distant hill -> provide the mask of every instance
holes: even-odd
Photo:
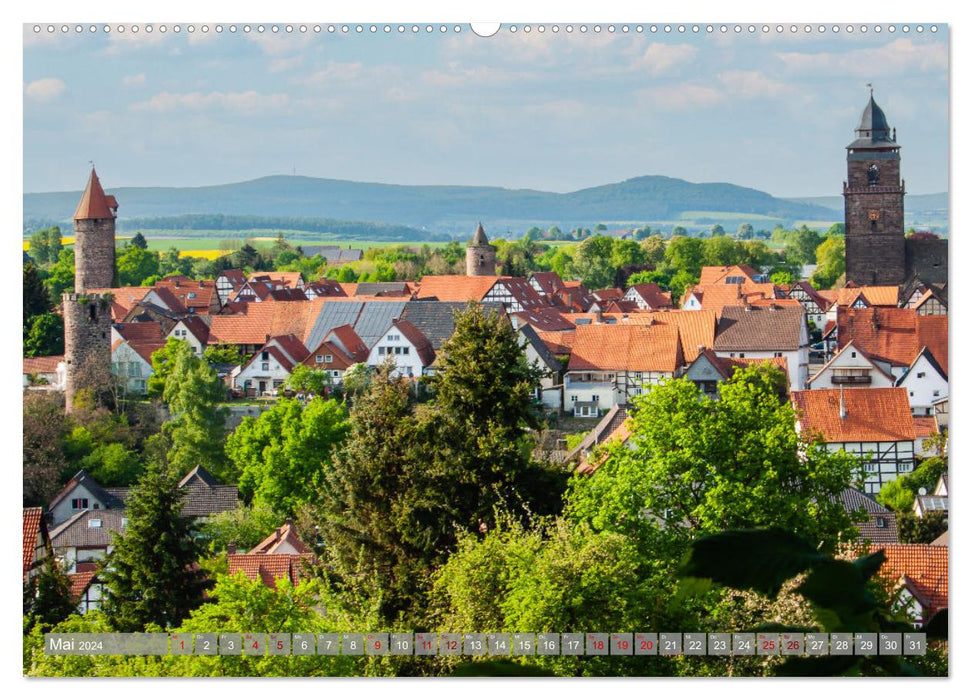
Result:
[[[106,186],[119,202],[119,225],[125,227],[125,221],[179,217],[190,215],[223,215],[227,217],[268,217],[274,219],[331,219],[345,222],[377,222],[420,229],[432,233],[461,234],[472,229],[479,220],[489,227],[514,226],[522,230],[529,226],[591,227],[600,222],[666,222],[682,220],[684,212],[716,212],[735,220],[744,215],[773,218],[782,222],[833,219],[834,211],[817,203],[776,198],[764,192],[725,183],[694,183],[662,176],[646,176],[563,194],[531,190],[513,190],[495,187],[406,186],[289,176],[270,176],[247,182],[195,188],[131,188]],[[80,197],[79,192],[28,193],[23,196],[25,228],[69,222]],[[188,217],[180,223],[150,228],[186,228]]]

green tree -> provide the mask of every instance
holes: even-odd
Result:
[[[372,372],[370,367],[365,363],[355,363],[346,370],[342,378],[342,386],[345,392],[352,396],[357,396],[367,390],[370,384]]]
[[[180,251],[176,247],[171,247],[159,256],[158,270],[157,274],[163,277],[173,275],[180,275],[189,276],[192,271],[192,262],[187,258],[182,256]]]
[[[127,244],[129,248],[130,247],[139,248],[143,250],[147,250],[147,242],[145,238],[141,232],[136,232],[136,233]]]
[[[622,268],[627,266],[642,265],[648,262],[647,254],[642,245],[633,240],[614,240],[610,255],[610,264],[615,268]]]
[[[585,286],[589,289],[599,289],[611,286],[614,278],[615,269],[611,262],[613,239],[605,236],[594,236],[579,244],[573,257],[573,272],[579,276]]]
[[[37,231],[31,235],[29,245],[29,251],[32,258],[40,265],[49,265],[57,262],[63,247],[61,241],[61,229],[56,225],[49,228]]]
[[[784,270],[780,270],[771,275],[770,280],[772,284],[786,286],[792,284],[794,281],[794,277],[790,271]]]
[[[143,471],[141,460],[135,452],[120,443],[109,443],[95,446],[91,453],[82,459],[82,466],[96,481],[104,486],[127,486],[135,482]]]
[[[171,365],[165,381],[162,396],[172,416],[172,420],[163,425],[163,431],[172,439],[168,459],[171,465],[183,474],[187,473],[196,466],[202,466],[218,477],[225,479],[229,475],[225,470],[225,457],[223,446],[225,431],[225,411],[217,405],[227,397],[225,387],[205,361],[196,356],[191,346],[185,340],[176,340],[170,351],[169,361]]]
[[[51,313],[42,313],[31,318],[28,326],[25,326],[25,332],[23,352],[25,357],[39,357],[64,354],[64,325],[63,318],[57,314]]]
[[[625,532],[649,539],[659,537],[682,544],[699,535],[732,528],[780,527],[832,549],[852,533],[852,526],[838,496],[855,478],[858,463],[843,453],[829,453],[823,444],[807,441],[796,432],[794,407],[778,394],[779,369],[751,367],[738,371],[721,388],[720,400],[709,399],[687,378],[667,381],[634,400],[636,411],[630,419],[632,435],[628,444],[611,448],[607,462],[590,477],[574,478],[568,497],[572,516],[590,523],[595,529]]]
[[[725,236],[726,234],[725,230],[723,226],[719,224],[714,224],[710,230],[710,234],[712,237]]]
[[[56,262],[52,264],[45,280],[51,299],[60,300],[62,293],[73,291],[75,278],[74,249],[61,249]]]
[[[737,238],[743,240],[748,240],[754,238],[754,229],[751,224],[746,222],[739,225],[736,235]]]
[[[671,236],[672,238],[679,237],[687,237],[689,234],[688,230],[682,226],[673,227]]]
[[[845,236],[845,226],[843,222],[839,222],[831,225],[829,229],[827,230],[825,235],[826,237],[841,236]]]
[[[897,519],[899,542],[907,544],[929,544],[948,531],[948,517],[945,512],[935,511],[925,513],[922,517],[918,517],[913,511],[907,511],[899,514]]]
[[[817,263],[816,250],[823,240],[817,231],[809,228],[804,224],[799,229],[790,232],[786,239],[785,251],[787,260],[804,265]]]
[[[28,262],[23,265],[23,321],[25,332],[30,319],[35,316],[49,312],[52,306],[47,290],[44,285],[38,270],[34,264]]]
[[[208,345],[203,353],[203,357],[209,364],[227,364],[238,365],[243,363],[246,359],[237,346],[225,344]]]
[[[98,572],[106,590],[103,609],[115,630],[126,632],[143,631],[147,625],[174,626],[187,617],[190,611],[201,604],[205,583],[202,573],[194,567],[199,553],[188,520],[181,516],[183,493],[178,487],[179,473],[161,458],[150,461],[144,475],[130,491],[126,501],[127,525],[124,532],[115,536],[113,549],[102,562]]]
[[[665,241],[659,235],[655,234],[647,237],[641,241],[641,245],[644,250],[646,258],[646,262],[657,265],[664,260],[664,254],[666,246]]]
[[[749,265],[757,270],[761,270],[771,265],[779,257],[773,252],[772,252],[764,242],[760,240],[750,240],[742,243],[742,250],[740,256],[740,263]]]
[[[300,393],[318,396],[323,395],[328,387],[331,386],[331,379],[329,374],[322,370],[315,369],[303,364],[297,364],[286,382],[286,386],[291,390]]]
[[[704,241],[704,246],[703,261],[705,265],[716,266],[738,265],[741,261],[742,245],[731,238],[724,235],[720,235]]]
[[[668,290],[671,282],[671,276],[665,272],[653,271],[641,271],[633,274],[628,278],[627,283],[628,287],[638,284],[647,283],[655,283],[663,289]]]
[[[699,277],[685,270],[681,270],[671,277],[669,284],[669,290],[671,291],[674,302],[678,303],[688,287],[699,283]]]
[[[148,278],[159,274],[160,270],[159,257],[157,253],[134,245],[129,245],[116,257],[116,267],[120,286],[138,286]]]
[[[641,241],[646,239],[652,235],[652,230],[650,226],[646,225],[644,226],[638,227],[633,230],[632,233],[634,240]]]
[[[270,507],[282,517],[292,516],[299,505],[312,501],[317,490],[324,482],[325,472],[331,469],[333,450],[344,442],[350,428],[345,409],[335,401],[316,398],[304,406],[294,399],[282,399],[268,411],[262,412],[258,418],[246,417],[226,441],[226,452],[239,476],[239,490],[245,501]]]
[[[45,505],[56,495],[62,484],[60,477],[69,467],[64,451],[64,441],[68,431],[64,411],[63,398],[52,392],[24,392],[22,414],[23,506]]]
[[[60,623],[77,611],[71,592],[71,581],[53,556],[47,555],[42,563],[40,571],[24,585],[24,615],[34,624],[39,624],[48,629]]]
[[[677,273],[683,272],[694,276],[698,276],[704,263],[705,242],[699,239],[681,236],[672,238],[665,250],[665,262]]]
[[[818,267],[813,275],[811,280],[815,288],[824,289],[831,288],[838,278],[845,274],[845,238],[836,236],[826,238],[818,247],[815,252]]]
[[[224,511],[206,519],[199,525],[199,539],[207,544],[210,552],[223,552],[229,543],[235,543],[242,552],[250,549],[264,539],[280,525],[280,516],[269,504],[259,503],[252,506],[242,505],[231,511]]]

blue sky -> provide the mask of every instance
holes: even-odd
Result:
[[[504,29],[491,38],[476,37],[464,24],[460,33],[420,32],[361,34],[298,33],[228,33],[99,33],[37,34],[24,27],[24,191],[80,190],[90,160],[95,161],[105,186],[203,186],[291,172],[310,176],[404,184],[479,185],[568,191],[653,173],[700,182],[730,182],[784,196],[840,195],[845,171],[845,153],[873,82],[877,101],[897,128],[908,191],[917,194],[948,189],[948,50],[946,25],[936,33],[873,32],[777,33],[720,32],[650,33],[593,31],[556,33]]]

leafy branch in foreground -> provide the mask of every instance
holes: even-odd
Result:
[[[819,627],[786,631],[865,632],[906,632],[914,630],[907,621],[891,613],[889,601],[878,598],[873,580],[886,558],[881,550],[852,560],[839,559],[821,552],[808,541],[778,528],[762,530],[731,530],[700,538],[693,542],[680,570],[686,588],[697,589],[708,583],[755,591],[774,598],[786,582],[798,576],[805,576],[795,591],[811,604]],[[919,675],[919,670],[899,656],[848,656],[811,658],[790,657],[773,671],[778,675],[812,676],[817,675]],[[947,612],[945,608],[921,629],[931,639],[947,639]],[[759,631],[776,631],[772,625],[762,625]]]

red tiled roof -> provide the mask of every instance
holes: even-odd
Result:
[[[749,282],[742,284],[727,284],[721,283],[705,285],[698,284],[686,290],[683,299],[687,300],[690,295],[694,295],[699,301],[703,310],[710,310],[721,316],[724,308],[728,306],[734,307],[750,305],[761,300],[777,298],[776,287],[769,283],[753,283]]]
[[[836,291],[836,302],[838,306],[848,306],[855,302],[861,294],[870,306],[898,307],[899,288],[895,286],[863,286],[861,287],[846,287]]]
[[[631,289],[635,290],[651,309],[672,308],[672,298],[670,292],[665,292],[655,283],[643,283],[631,286],[628,290],[628,294]]]
[[[571,330],[575,327],[573,323],[564,317],[561,312],[554,308],[550,307],[539,307],[511,314],[527,325],[531,326],[537,331],[554,331]]]
[[[701,270],[699,282],[700,285],[709,285],[722,282],[725,278],[730,276],[734,277],[741,276],[745,277],[749,282],[754,282],[754,276],[759,273],[753,268],[747,265],[732,265],[728,266],[704,266]]]
[[[308,335],[308,318],[311,326],[325,298],[321,298],[311,301],[302,301],[282,302],[270,300],[259,303],[241,305],[242,313],[215,315],[211,317],[209,344],[222,343],[241,345],[262,345],[272,336],[293,334],[303,339]]]
[[[111,294],[113,298],[112,301],[112,319],[118,321],[122,320],[133,307],[144,298],[145,294],[153,288],[149,287],[128,286],[130,287],[89,289],[88,294]]]
[[[540,339],[554,355],[569,355],[572,351],[573,343],[575,336],[575,330],[550,332],[544,331],[537,331],[537,335]]]
[[[588,455],[584,457],[576,468],[576,472],[580,474],[592,474],[606,462],[608,455],[607,450],[614,445],[626,443],[630,438],[632,434],[630,419],[625,420]]]
[[[633,324],[642,324],[657,323],[671,325],[678,329],[685,361],[690,363],[696,359],[701,348],[712,348],[714,344],[717,325],[716,316],[714,312],[702,310],[698,311],[662,310],[655,312],[631,314],[619,322]]]
[[[68,574],[70,581],[70,590],[71,596],[74,601],[78,601],[90,585],[97,575],[97,568],[80,573]]]
[[[113,327],[125,342],[146,361],[150,363],[152,354],[166,345],[166,338],[160,324],[155,322],[135,322],[115,324]],[[117,348],[113,343],[112,352]]]
[[[58,355],[54,356],[47,356],[28,358],[23,358],[23,374],[33,374],[37,373],[50,374],[56,373],[58,364],[64,360],[64,355]]]
[[[595,298],[599,301],[618,300],[624,296],[624,291],[619,288],[604,288],[606,289],[594,290],[592,293]]]
[[[543,294],[550,295],[563,288],[564,284],[558,273],[551,271],[542,271],[531,274],[530,280],[535,280],[538,284]]]
[[[228,554],[227,559],[231,577],[241,570],[250,580],[260,581],[269,588],[276,589],[276,579],[281,578],[286,578],[292,583],[297,583],[302,575],[303,568],[306,562],[312,559],[312,554]]]
[[[646,325],[605,325],[577,326],[568,371],[583,370],[604,370],[674,372],[685,363],[677,329],[672,326],[662,324]]]
[[[288,519],[283,526],[278,528],[266,538],[250,550],[249,554],[275,554],[283,545],[288,545],[301,554],[308,554],[313,552],[299,537],[296,532],[292,521]]]
[[[434,275],[426,275],[420,280],[416,299],[435,298],[441,301],[481,301],[483,298],[502,277],[496,276]]]
[[[173,275],[157,281],[153,287],[156,291],[165,289],[179,302],[186,312],[190,307],[195,309],[195,313],[207,313],[211,307],[219,308],[218,293],[214,281],[208,280],[197,281],[181,275]]]
[[[310,353],[302,363],[307,366],[313,368],[319,368],[339,370],[345,370],[355,363],[359,361],[352,358],[343,351],[336,343],[331,340],[325,340],[320,343],[318,347]],[[331,356],[331,361],[318,363],[317,360],[318,356],[324,359],[328,356]]]
[[[412,323],[406,320],[397,320],[392,323],[411,343],[415,348],[422,365],[426,367],[430,366],[435,359],[435,352],[431,343],[425,335]]]
[[[917,416],[913,417],[915,434],[918,439],[929,437],[938,433],[939,431],[935,417],[931,416]]]
[[[919,316],[914,309],[902,308],[874,307],[865,309],[839,308],[837,318],[837,328],[838,342],[840,349],[852,340],[856,346],[875,359],[888,362],[895,366],[909,367],[923,347],[927,347],[944,372],[948,373],[948,316]]]
[[[929,613],[925,618],[948,606],[948,547],[923,544],[884,544],[871,546],[870,551],[883,550],[887,558],[877,575],[893,585],[897,585],[905,577],[917,594],[922,603],[930,608]]]
[[[117,203],[112,196],[110,200],[105,194],[94,168],[92,169],[90,177],[74,215],[74,220],[103,219],[115,219],[115,214],[112,210],[112,205],[117,209]]]
[[[792,392],[792,401],[799,415],[800,428],[804,435],[822,434],[824,441],[828,443],[913,441],[916,437],[906,389],[901,388],[855,388],[850,390],[822,389]],[[846,411],[846,418],[840,418],[841,399]]]
[[[38,537],[40,533],[40,529],[43,512],[43,508],[38,507],[23,508],[23,550],[22,554],[23,562],[23,580],[26,580],[28,573],[33,566]]]
[[[325,340],[332,337],[346,350],[347,354],[353,362],[365,362],[369,354],[369,350],[367,346],[354,330],[351,325],[346,324],[336,327],[330,330],[325,337]]]

